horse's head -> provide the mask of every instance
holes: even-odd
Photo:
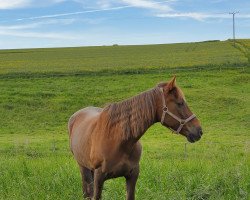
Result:
[[[162,83],[158,85],[160,92],[160,96],[158,106],[158,115],[160,120],[162,124],[170,129],[176,133],[179,133],[186,137],[189,142],[193,142],[198,141],[201,137],[202,133],[202,129],[199,121],[195,115],[191,111],[188,106],[183,93],[180,88],[176,84],[176,77],[173,77],[173,79],[166,83]]]

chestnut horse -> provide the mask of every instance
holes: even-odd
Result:
[[[189,109],[181,90],[176,84],[175,76],[171,81],[157,85],[156,87],[126,100],[116,103],[111,104],[104,108],[88,107],[80,110],[73,114],[69,120],[68,126],[70,139],[70,148],[80,168],[82,179],[84,197],[88,198],[92,198],[96,200],[101,198],[102,189],[105,180],[118,177],[125,177],[126,181],[127,200],[131,200],[135,199],[135,187],[139,172],[139,164],[142,148],[139,140],[150,126],[157,122],[161,122],[165,126],[173,131],[186,137],[189,142],[194,142],[199,140],[202,134],[202,130],[199,122],[195,115]]]

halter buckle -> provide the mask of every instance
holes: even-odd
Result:
[[[180,125],[184,126],[186,122],[185,120],[181,120],[180,123]]]
[[[168,107],[166,106],[164,107],[163,108],[163,112],[166,112],[164,113],[168,112]]]

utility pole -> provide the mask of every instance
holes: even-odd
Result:
[[[240,13],[238,11],[236,12],[230,12],[229,15],[230,13],[233,17],[233,35],[234,47],[235,45],[235,14],[236,14]]]

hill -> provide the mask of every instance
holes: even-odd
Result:
[[[159,82],[169,80],[173,74],[177,74],[177,83],[182,88],[191,109],[198,117],[202,124],[204,134],[199,142],[193,144],[187,143],[186,139],[180,135],[170,134],[169,130],[159,124],[152,126],[142,138],[143,150],[141,165],[141,172],[137,185],[136,198],[145,200],[160,199],[250,199],[250,139],[249,135],[250,109],[249,105],[250,99],[249,40],[238,40],[234,48],[232,41],[160,45],[132,46],[91,47],[47,49],[5,50],[0,50],[0,111],[1,115],[0,126],[0,199],[12,200],[17,199],[66,199],[81,199],[81,183],[79,170],[68,147],[67,120],[76,110],[90,105],[103,107],[109,103],[123,100],[155,86]],[[125,198],[124,179],[117,179],[106,182],[103,196],[104,200]]]
[[[240,65],[244,65],[249,61],[243,53],[233,46],[231,41],[216,41],[214,42],[202,42],[194,43],[172,44],[151,45],[133,46],[113,46],[91,47],[67,48],[36,49],[18,50],[1,50],[0,53],[1,60],[0,65],[0,74],[13,73],[38,73],[59,72],[63,73],[72,72],[115,71],[119,71],[157,69],[164,69],[186,67],[191,67],[217,65],[225,65],[229,66]],[[250,40],[242,40],[240,41],[247,45]]]

